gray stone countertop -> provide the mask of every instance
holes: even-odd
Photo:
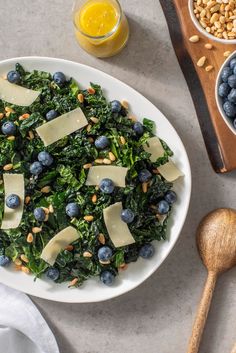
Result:
[[[216,175],[210,165],[191,98],[185,81],[172,48],[165,20],[158,0],[122,0],[121,3],[129,19],[131,34],[128,46],[117,56],[104,60],[94,58],[81,50],[75,41],[71,16],[72,0],[33,0],[0,0],[0,60],[12,57],[34,55],[58,57],[84,63],[102,70],[127,83],[142,93],[164,113],[177,130],[185,145],[190,159],[193,178],[193,189],[191,203],[187,219],[179,240],[173,251],[158,271],[139,287],[131,292],[113,300],[96,304],[62,304],[33,298],[55,334],[62,353],[124,353],[160,353],[185,352],[198,302],[206,275],[206,271],[199,259],[195,244],[195,230],[200,219],[209,211],[218,207],[236,207],[235,172],[227,175]],[[236,269],[225,274],[219,279],[201,347],[200,353],[229,353],[236,339]]]

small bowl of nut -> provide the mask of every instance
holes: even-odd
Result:
[[[236,44],[236,0],[189,0],[188,3],[190,15],[193,22],[197,29],[204,35],[210,39],[219,42],[226,44]]]
[[[234,51],[226,60],[223,64],[219,71],[216,81],[215,91],[215,95],[217,106],[225,122],[231,131],[236,135],[236,51]]]

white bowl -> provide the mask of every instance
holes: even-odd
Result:
[[[206,31],[200,24],[194,13],[193,0],[188,0],[188,6],[191,19],[195,26],[201,34],[202,34],[211,40],[213,40],[220,43],[227,44],[236,44],[236,39],[224,39],[218,38],[211,34]]]
[[[220,112],[225,122],[231,131],[236,135],[236,130],[234,126],[233,125],[232,121],[225,113],[223,109],[223,101],[221,97],[219,96],[218,91],[219,86],[222,82],[221,77],[221,75],[223,68],[229,64],[230,60],[236,57],[236,51],[234,51],[225,61],[222,65],[218,73],[216,81],[215,90],[215,97],[218,109]]]
[[[154,242],[156,250],[155,255],[149,260],[140,259],[135,263],[130,264],[127,270],[121,273],[116,279],[114,286],[110,287],[104,286],[97,277],[86,281],[82,287],[78,289],[68,289],[66,283],[58,284],[46,279],[33,280],[33,276],[28,276],[21,272],[17,271],[10,267],[0,268],[0,281],[5,284],[16,289],[23,291],[32,295],[56,301],[76,303],[89,302],[96,302],[106,300],[118,296],[127,292],[138,286],[154,272],[157,270],[173,248],[179,236],[186,217],[189,205],[191,190],[191,174],[189,162],[183,143],[174,128],[161,112],[150,102],[139,93],[132,88],[118,80],[96,69],[77,63],[60,59],[38,57],[12,58],[11,59],[0,62],[0,75],[5,75],[8,71],[12,70],[17,62],[21,63],[27,70],[32,70],[36,69],[51,72],[62,71],[69,77],[73,77],[78,81],[80,86],[85,88],[89,86],[91,82],[100,84],[104,90],[106,97],[110,100],[116,99],[121,100],[127,100],[134,114],[139,118],[148,117],[156,122],[158,134],[170,147],[174,152],[174,161],[183,172],[185,176],[174,183],[174,188],[178,195],[178,200],[174,208],[168,226],[166,241]]]

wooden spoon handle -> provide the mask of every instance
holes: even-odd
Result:
[[[196,353],[198,352],[201,339],[202,335],[205,325],[209,310],[217,278],[217,273],[215,272],[210,271],[207,278],[203,292],[202,297],[200,302],[195,320],[192,331],[192,334],[190,339],[188,348],[187,353]]]
[[[232,351],[230,352],[232,353],[236,353],[236,344],[235,344]]]

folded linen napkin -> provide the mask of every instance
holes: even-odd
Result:
[[[60,353],[54,336],[52,332],[36,307],[26,294],[10,288],[0,283],[0,352],[9,353]]]

